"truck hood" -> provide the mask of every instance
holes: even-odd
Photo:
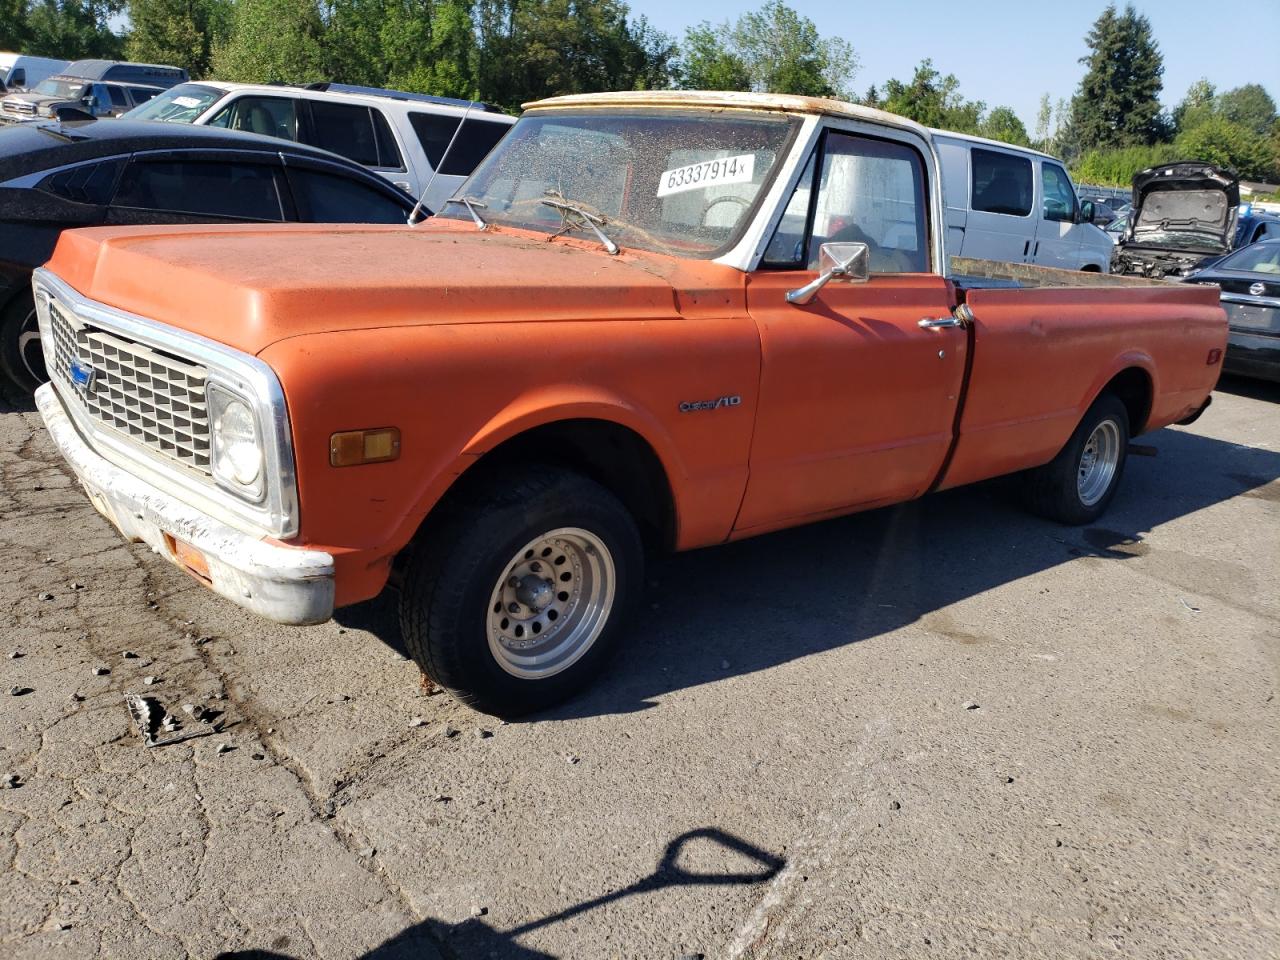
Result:
[[[1239,202],[1238,178],[1231,171],[1202,162],[1179,162],[1145,170],[1134,176],[1133,183],[1133,211],[1123,245],[1170,252],[1208,254],[1224,252],[1230,248]]]
[[[179,226],[82,229],[64,232],[47,268],[91,300],[213,339],[240,351],[256,354],[280,339],[328,331],[421,325],[593,319],[641,320],[667,318],[701,307],[725,316],[726,309],[743,309],[742,274],[706,261],[685,261],[643,253],[608,256],[597,244],[508,230],[476,231],[471,225],[453,221],[429,221],[416,227],[305,225],[259,226]]]

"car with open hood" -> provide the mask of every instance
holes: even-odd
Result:
[[[1185,276],[1204,258],[1223,255],[1232,249],[1239,203],[1239,181],[1234,172],[1208,163],[1193,161],[1184,161],[1143,170],[1132,179],[1133,206],[1123,233],[1112,252],[1112,273],[1156,278]]]

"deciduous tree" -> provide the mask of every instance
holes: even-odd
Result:
[[[302,84],[329,79],[324,45],[324,24],[315,0],[237,0],[228,40],[216,47],[213,57],[214,72],[221,80]]]
[[[769,0],[759,10],[744,14],[735,22],[715,26],[705,22],[687,31],[680,58],[680,82],[685,88],[743,90],[853,99],[850,84],[858,68],[858,59],[852,47],[844,39],[821,36],[813,22],[778,0]]]
[[[125,55],[136,61],[176,65],[186,67],[194,79],[210,76],[214,47],[225,40],[230,30],[233,9],[231,0],[130,0],[128,8],[131,30],[125,45]]]

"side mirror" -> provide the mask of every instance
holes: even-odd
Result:
[[[866,282],[869,277],[869,249],[867,244],[859,242],[823,243],[819,251],[819,276],[804,287],[786,292],[786,301],[794,305],[807,305],[830,280],[837,279],[852,283]]]
[[[1093,223],[1095,220],[1096,210],[1093,201],[1083,201],[1080,205],[1078,217],[1078,222],[1085,223]]]

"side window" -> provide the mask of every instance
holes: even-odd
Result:
[[[373,123],[378,161],[376,165],[379,169],[404,170],[405,164],[393,134],[383,113],[375,108],[370,108],[370,115]]]
[[[99,115],[108,112],[112,107],[111,93],[107,85],[103,83],[93,83],[90,88],[91,95],[96,99],[92,109]]]
[[[153,98],[158,91],[153,89],[141,87],[129,87],[128,91],[132,100],[135,105],[139,105],[147,102]]]
[[[409,116],[410,122],[433,169],[439,169],[441,159],[449,142],[458,126],[459,118],[455,116],[420,112],[411,112]]]
[[[157,161],[135,160],[125,169],[114,200],[114,206],[171,213],[267,221],[281,221],[283,217],[274,165],[245,162],[187,161]]]
[[[25,68],[17,68],[11,74],[8,82],[11,87],[26,87]]]
[[[379,165],[378,149],[370,109],[364,106],[330,102],[312,99],[309,103],[312,119],[312,131],[308,142],[315,146],[339,154],[365,166],[375,167]]]
[[[1031,213],[1033,202],[1032,164],[1029,159],[1000,152],[975,148],[971,150],[972,176],[972,209],[978,211],[1024,217]]]
[[[470,115],[465,121],[452,149],[444,160],[439,172],[444,175],[468,176],[511,128],[508,124],[482,120]]]
[[[37,189],[74,202],[104,205],[110,202],[119,173],[125,162],[124,157],[93,163],[85,164],[54,173],[45,178],[37,185]]]
[[[108,84],[106,87],[112,108],[124,110],[129,108],[130,104],[127,94],[123,88],[114,84]]]
[[[1074,221],[1076,198],[1069,179],[1065,171],[1055,164],[1042,162],[1043,188],[1044,192],[1043,205],[1043,219],[1053,221]]]
[[[820,244],[828,242],[861,242],[868,245],[872,273],[926,272],[929,268],[929,237],[926,218],[927,197],[922,160],[918,152],[904,144],[831,131],[826,134],[812,220],[809,224],[810,239],[803,260],[808,269],[816,269]],[[809,181],[801,180],[769,248],[782,265],[796,262],[796,217],[804,217],[802,194],[807,194]]]
[[[297,103],[292,98],[247,96],[235,99],[210,120],[210,125],[296,141],[298,137]]]
[[[764,255],[764,265],[770,267],[797,267],[805,264],[805,236],[817,154],[816,149],[810,157]]]
[[[373,187],[345,177],[306,169],[292,168],[288,173],[299,210],[299,219],[319,223],[371,223],[402,224],[406,222],[408,214],[404,207],[385,193]]]

